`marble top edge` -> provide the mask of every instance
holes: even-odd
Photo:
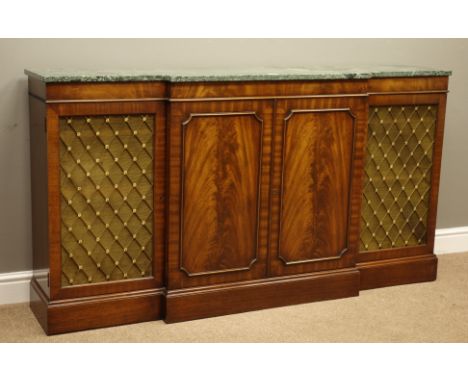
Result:
[[[46,83],[91,82],[122,82],[145,81],[190,82],[255,81],[307,80],[363,79],[389,77],[451,76],[451,70],[442,70],[419,67],[394,66],[367,69],[307,68],[270,68],[221,70],[219,69],[181,70],[120,70],[104,71],[51,69],[41,70],[24,69],[25,74]]]

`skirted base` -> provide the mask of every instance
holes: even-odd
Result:
[[[166,312],[165,321],[169,323],[262,309],[325,300],[355,296],[359,295],[359,273],[355,268],[336,271],[268,279],[253,282],[225,284],[221,286],[168,291],[166,297]]]
[[[263,309],[360,295],[359,290],[435,280],[437,272],[437,257],[431,253],[427,255],[357,264],[356,268],[350,268],[327,272],[274,278],[245,282],[232,283],[214,286],[167,291],[163,288],[66,300],[49,301],[36,280],[32,280],[30,289],[31,295],[30,307],[45,331],[48,335],[162,319],[170,323]]]

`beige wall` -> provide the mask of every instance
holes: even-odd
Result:
[[[381,64],[421,65],[454,70],[449,85],[450,90],[447,113],[439,208],[437,228],[468,226],[468,39],[437,40],[431,39],[418,40],[412,39],[367,39],[363,40],[347,39],[316,39],[224,40],[220,39],[204,40],[193,39],[173,40],[144,39],[136,40],[31,40],[20,40],[0,40],[0,273],[31,269],[30,184],[29,146],[27,90],[26,78],[23,74],[23,68],[139,69],[156,68],[189,68],[212,67],[227,68],[234,67],[339,65],[343,66]]]

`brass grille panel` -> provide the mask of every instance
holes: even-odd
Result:
[[[437,113],[437,107],[432,105],[419,105],[417,106],[383,106],[370,108],[369,115],[367,153],[361,221],[361,229],[360,250],[365,251],[420,245],[427,242],[427,221],[429,202],[433,148]]]
[[[154,115],[119,115],[115,116],[60,117],[60,166],[62,286],[66,286],[146,277],[152,274],[153,228],[153,137]]]

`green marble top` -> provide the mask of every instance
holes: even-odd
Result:
[[[237,81],[314,80],[359,79],[394,77],[451,76],[451,71],[419,67],[395,66],[384,66],[386,67],[362,68],[284,68],[231,69],[167,70],[110,70],[104,71],[61,69],[30,70],[26,69],[24,74],[38,79],[46,83],[69,82],[114,82],[147,81],[188,82],[223,81]]]

